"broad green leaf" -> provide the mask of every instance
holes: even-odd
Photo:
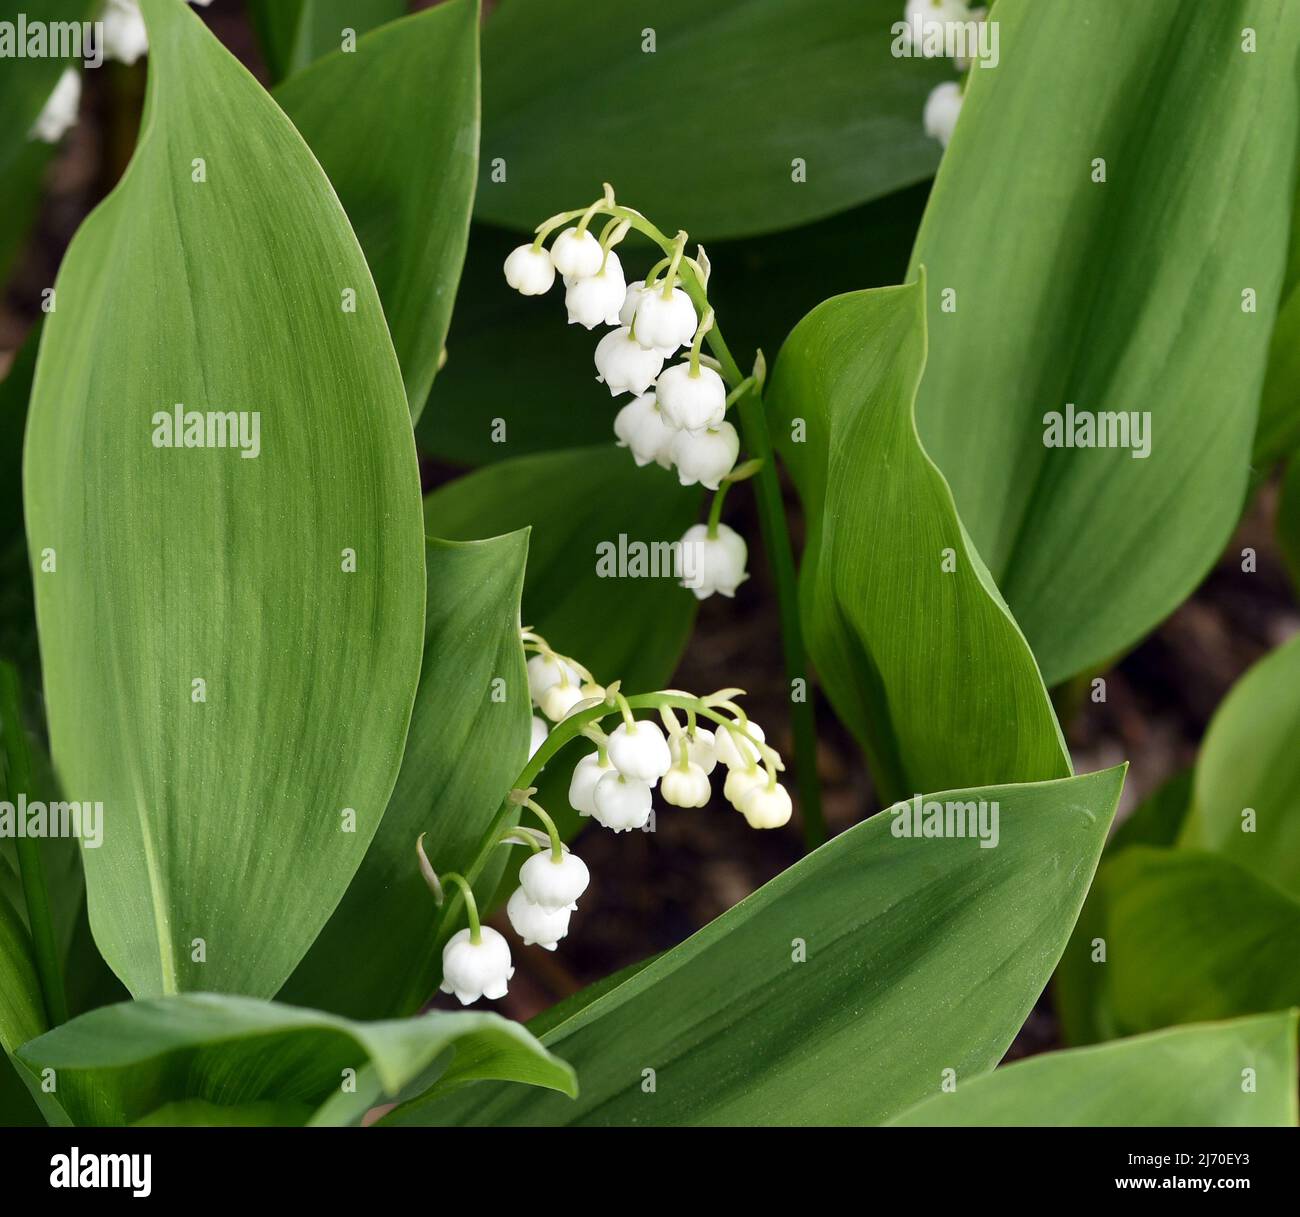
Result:
[[[768,392],[777,442],[794,475],[809,522],[800,579],[800,601],[808,647],[828,696],[867,751],[876,783],[886,803],[915,791],[1055,778],[1070,773],[1069,758],[1048,696],[1028,646],[961,525],[946,481],[922,448],[913,423],[913,401],[925,364],[926,324],[922,284],[846,294],[823,303],[800,322],[782,349]]]
[[[379,292],[403,374],[412,418],[417,420],[428,397],[445,340],[466,245],[478,163],[478,0],[451,0],[430,10],[384,26],[361,39],[353,52],[335,52],[287,81],[274,94],[328,174],[361,244]]]
[[[853,1124],[886,1121],[931,1093],[949,1067],[963,1080],[994,1067],[1047,982],[1083,900],[1122,785],[1122,768],[1060,781],[947,793],[943,800],[998,803],[998,845],[987,850],[971,837],[895,837],[892,815],[873,816],[812,853],[687,940],[542,1034],[542,1041],[575,1066],[582,1091],[576,1103],[560,1103],[478,1083],[445,1098],[407,1103],[385,1119],[400,1124]],[[653,1094],[643,1089],[644,1069],[656,1071]]]
[[[527,533],[467,544],[431,540],[428,556],[428,597],[423,665],[402,766],[384,819],[342,902],[280,995],[281,1000],[363,1018],[412,1013],[431,994],[440,976],[436,908],[416,866],[415,841],[425,832],[425,850],[436,872],[463,871],[475,857],[486,832],[528,757],[530,703],[520,635],[520,599],[528,548]],[[500,865],[478,883],[480,900],[490,897]]]
[[[501,273],[505,257],[520,241],[519,235],[478,223],[473,226],[448,344],[449,357],[416,435],[425,450],[451,460],[478,464],[561,447],[585,446],[609,437],[618,404],[595,378],[593,355],[598,335],[566,323],[560,287],[544,298],[523,297],[508,288]],[[806,312],[833,293],[900,282],[925,201],[927,188],[920,185],[789,233],[708,244],[712,269],[708,291],[721,328],[738,359],[746,365],[759,347],[772,359],[789,331]],[[658,256],[630,240],[619,248],[629,282],[643,276]],[[494,419],[506,421],[505,443],[494,442]]]
[[[379,824],[397,773],[419,671],[424,605],[424,549],[416,462],[400,375],[365,261],[329,184],[287,118],[181,0],[143,0],[151,40],[149,93],[139,147],[124,180],[75,236],[57,282],[59,305],[42,334],[24,465],[29,551],[57,555],[57,569],[35,574],[53,759],[68,799],[103,801],[106,820],[103,847],[84,851],[91,923],[102,954],[136,996],[200,988],[270,996],[279,988],[337,905]],[[249,460],[235,447],[155,448],[159,420],[179,401],[191,412],[248,411],[260,415],[260,456]],[[357,313],[339,311],[339,285],[356,285]]]
[[[30,939],[24,921],[6,895],[0,894],[0,1048],[10,1052],[46,1029],[46,1015]]]
[[[1002,63],[995,71],[973,71],[958,130],[945,156],[914,251],[913,267],[927,267],[932,346],[916,409],[921,438],[952,486],[960,516],[1030,642],[1049,686],[1108,659],[1140,638],[1191,592],[1223,549],[1238,519],[1248,481],[1255,422],[1290,234],[1299,97],[1300,5],[1276,0],[1236,0],[1194,5],[1105,0],[1085,22],[1074,5],[998,0]],[[1149,419],[1138,446],[1047,448],[1049,413],[1082,412]],[[1257,50],[1242,49],[1245,26],[1257,34]]]
[[[1282,481],[1277,508],[1277,540],[1294,587],[1300,595],[1300,457],[1293,455],[1287,464]]]
[[[301,1126],[307,1123],[312,1114],[312,1108],[306,1104],[294,1103],[259,1102],[237,1105],[221,1105],[198,1099],[167,1103],[132,1122],[134,1126],[188,1127],[260,1127]]]
[[[1300,637],[1296,637],[1255,664],[1234,686],[1210,723],[1196,769],[1193,800],[1179,839],[1180,846],[1221,853],[1300,899],[1300,702]]]
[[[931,176],[941,148],[924,133],[920,117],[930,88],[953,73],[944,61],[893,57],[891,26],[903,16],[900,0],[820,0],[818,4],[792,5],[782,0],[660,0],[652,6],[620,0],[602,6],[597,20],[585,0],[504,0],[485,26],[483,175],[476,208],[481,220],[529,230],[552,213],[584,205],[610,180],[622,198],[669,231],[684,226],[697,238],[708,239],[787,229],[853,206]]]
[[[1254,445],[1254,460],[1257,466],[1265,466],[1293,452],[1300,444],[1300,193],[1298,193],[1291,231],[1290,252],[1284,287],[1271,340],[1268,365],[1260,402],[1259,418]]]
[[[345,30],[350,29],[358,36],[379,25],[402,16],[407,10],[407,0],[246,0],[246,6],[273,81],[278,81],[303,69],[321,56],[342,47]]]
[[[228,1119],[237,1120],[250,1103],[297,1104],[314,1111],[341,1094],[350,1070],[360,1076],[372,1069],[381,1095],[394,1096],[449,1050],[492,1050],[506,1077],[517,1069],[529,1083],[575,1093],[571,1068],[545,1050],[520,1026],[491,1013],[433,1012],[411,1019],[364,1023],[252,999],[210,994],[191,994],[119,1004],[83,1015],[25,1044],[16,1055],[17,1063],[35,1077],[46,1067],[57,1071],[59,1104],[72,1124],[121,1125],[148,1117],[166,1105],[200,1102],[234,1110]]]
[[[1102,1046],[1039,1055],[974,1079],[950,1093],[938,1093],[893,1122],[903,1126],[987,1127],[992,1126],[1084,1127],[1089,1126],[1162,1127],[1294,1126],[1296,1122],[1296,1011],[1162,1031]],[[1248,1092],[1241,1083],[1244,1069],[1253,1070],[1257,1085]]]

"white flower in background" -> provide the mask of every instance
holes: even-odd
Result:
[[[629,285],[618,318],[619,324],[630,327],[634,321],[637,307],[642,297],[647,291],[644,280],[639,280]]]
[[[712,773],[718,762],[717,744],[714,732],[696,725],[693,733],[688,731],[685,735],[688,759],[702,769],[707,777]]]
[[[74,125],[77,119],[82,89],[81,75],[72,67],[67,67],[63,72],[31,129],[30,137],[48,143],[57,143],[66,131]]]
[[[667,772],[673,760],[662,730],[655,722],[634,720],[631,724],[623,722],[609,735],[606,747],[610,761],[621,775],[644,782],[652,786]]]
[[[697,313],[687,294],[681,288],[673,287],[667,299],[658,286],[642,291],[636,305],[633,329],[638,343],[669,357],[681,347],[691,343],[698,325]]]
[[[673,441],[680,433],[666,422],[653,393],[641,393],[621,408],[614,421],[614,431],[620,446],[629,448],[638,467],[645,466],[653,461],[665,468],[671,467]]]
[[[926,134],[937,140],[946,148],[954,131],[963,104],[963,92],[958,82],[949,81],[937,85],[928,96],[923,113],[923,123]]]
[[[789,794],[781,784],[769,782],[765,774],[761,783],[750,786],[740,799],[738,806],[750,827],[758,829],[767,829],[783,827],[790,820],[792,812],[792,802]]]
[[[607,757],[602,764],[599,750],[583,757],[575,767],[569,790],[569,801],[574,810],[585,816],[597,816],[594,798],[596,785],[606,774],[617,771]]]
[[[621,327],[606,334],[596,346],[595,362],[598,373],[597,380],[607,385],[612,397],[624,392],[643,394],[653,385],[663,366],[663,356],[654,351],[646,350],[632,336],[629,328]]]
[[[530,243],[518,247],[509,254],[504,264],[504,271],[508,286],[526,296],[542,295],[549,291],[554,282],[556,273],[550,254],[545,248],[535,249]]]
[[[549,727],[545,720],[533,714],[531,718],[531,733],[529,755],[530,760],[543,745],[549,733]]]
[[[768,778],[766,773],[756,765],[751,768],[731,768],[724,783],[724,796],[738,811],[742,810],[743,799],[755,786],[766,785]]]
[[[523,941],[524,945],[538,945],[544,949],[554,951],[559,941],[567,935],[571,911],[567,906],[556,910],[548,910],[530,900],[522,887],[514,891],[508,901],[506,910],[511,926]]]
[[[698,483],[710,490],[717,490],[721,481],[735,466],[740,451],[740,437],[734,426],[725,420],[698,433],[681,429],[672,438],[670,453],[672,463],[676,465],[681,485],[686,486]]]
[[[519,873],[520,886],[530,901],[549,911],[565,908],[574,909],[578,898],[587,888],[590,878],[588,868],[578,856],[565,850],[557,860],[550,849],[534,854],[524,862]]]
[[[915,47],[924,57],[931,58],[942,57],[945,53],[945,35],[948,24],[954,22],[962,23],[972,19],[972,15],[965,0],[907,0],[904,18],[908,26],[905,45]]]
[[[527,663],[527,672],[530,694],[534,702],[540,704],[543,695],[552,687],[564,681],[577,685],[581,683],[581,674],[570,664],[561,657],[549,652],[544,652],[532,656]]]
[[[765,732],[755,721],[747,720],[742,727],[738,723],[735,731],[720,727],[715,736],[717,759],[730,769],[752,769],[760,760],[760,753],[753,741],[766,742]]]
[[[567,282],[565,300],[569,324],[580,324],[589,330],[600,324],[616,325],[627,291],[620,259],[611,249],[605,256],[604,266],[592,275],[573,279]]]
[[[127,64],[134,64],[148,49],[148,37],[143,17],[136,0],[106,0],[101,14],[103,47],[105,56]]]
[[[593,276],[599,271],[605,252],[596,238],[588,231],[579,232],[575,226],[566,229],[557,236],[551,248],[550,254],[555,270],[567,279]]]
[[[689,360],[665,369],[657,380],[656,394],[660,407],[669,423],[680,429],[695,431],[717,426],[723,421],[726,407],[726,384],[717,372],[703,364],[693,370]]]
[[[514,973],[508,943],[499,932],[487,926],[481,926],[479,943],[471,942],[471,930],[466,928],[453,935],[443,950],[443,977],[441,991],[454,994],[464,1006],[484,997],[496,999],[506,996],[508,982]]]
[[[595,809],[594,816],[602,825],[616,832],[642,828],[648,822],[652,808],[652,792],[649,783],[614,771],[603,776],[595,787],[594,798]]]
[[[692,526],[682,535],[677,564],[682,586],[691,589],[698,600],[716,593],[732,598],[737,587],[749,577],[746,571],[747,547],[744,539],[727,525],[719,523],[715,537],[709,537],[709,526],[703,523]],[[691,546],[691,559],[688,563],[682,551]]]
[[[680,762],[673,765],[661,780],[659,788],[664,801],[670,805],[682,808],[698,808],[707,805],[711,794],[711,788],[708,776],[702,767],[688,760],[684,765]]]

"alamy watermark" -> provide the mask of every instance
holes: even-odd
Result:
[[[600,541],[596,547],[596,575],[601,578],[677,578],[688,588],[700,586],[703,548],[701,542],[665,541],[648,542],[629,539],[626,534],[620,533],[616,541]]]
[[[49,58],[62,60],[81,59],[86,68],[98,68],[104,61],[104,38],[102,21],[57,21],[29,20],[25,13],[18,13],[15,21],[0,21],[0,58]]]
[[[260,453],[260,411],[187,411],[182,403],[177,403],[171,411],[158,411],[152,417],[152,444],[156,448],[239,448],[241,458],[256,458]]]
[[[963,63],[978,63],[981,68],[996,68],[1000,62],[1000,31],[998,22],[984,19],[954,20],[943,21],[919,13],[910,21],[902,20],[892,23],[891,53],[894,57],[935,58],[945,57]]]
[[[1047,448],[1130,448],[1132,459],[1145,459],[1150,456],[1152,437],[1151,415],[1150,411],[1104,412],[1076,411],[1074,403],[1067,403],[1064,411],[1051,411],[1043,416],[1044,431],[1043,442]]]
[[[978,839],[980,848],[991,849],[997,846],[1000,838],[998,801],[979,800],[947,800],[927,799],[918,794],[893,806],[888,810],[893,819],[890,830],[895,838],[963,838]]]
[[[97,849],[103,842],[103,802],[30,801],[20,792],[17,802],[0,801],[0,838],[24,839],[78,838],[86,848]]]

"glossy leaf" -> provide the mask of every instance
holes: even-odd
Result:
[[[918,441],[911,408],[925,363],[925,302],[921,285],[844,294],[824,303],[802,320],[783,347],[768,391],[778,442],[798,487],[810,523],[800,575],[800,604],[809,650],[829,698],[865,748],[885,803],[920,790],[1058,777],[1070,773],[1069,758],[1033,656],[961,525],[947,484]]]
[[[940,146],[924,134],[920,116],[930,88],[953,73],[943,61],[893,57],[891,26],[903,17],[899,0],[823,0],[815,5],[793,6],[780,0],[715,0],[704,10],[692,0],[661,0],[650,8],[624,0],[602,7],[597,21],[583,0],[505,0],[487,22],[484,39],[485,106],[482,179],[477,206],[479,219],[528,230],[554,212],[583,205],[598,194],[603,179],[668,231],[685,226],[696,238],[709,239],[785,229],[846,209],[932,175]]]
[[[361,252],[329,184],[288,120],[181,0],[143,0],[151,40],[149,93],[140,144],[123,182],[77,233],[57,281],[59,309],[47,319],[35,380],[25,455],[26,526],[34,564],[51,551],[57,569],[37,569],[37,601],[53,756],[68,798],[104,802],[104,845],[84,851],[91,923],[103,955],[136,996],[199,988],[269,995],[278,989],[338,903],[377,828],[397,773],[419,669],[424,607],[423,539],[416,463],[401,377]],[[247,411],[260,414],[260,456],[247,460],[236,447],[168,448],[153,444],[177,400],[193,412]],[[339,311],[339,284],[356,285],[358,312]]]
[[[1158,1127],[1294,1126],[1296,1122],[1296,1011],[1162,1031],[1098,1047],[1043,1054],[978,1077],[948,1094],[938,1093],[893,1122],[905,1126],[987,1127],[994,1126],[1078,1127],[1083,1126]],[[1252,1069],[1257,1084],[1249,1091],[1241,1084],[1244,1070]]]
[[[417,420],[428,397],[445,340],[465,252],[477,169],[479,104],[477,0],[452,0],[402,21],[390,23],[359,40],[353,52],[335,52],[296,75],[276,90],[275,98],[297,126],[328,175],[352,223],[374,277],[403,374],[412,417]]]
[[[972,75],[959,127],[944,160],[914,252],[913,267],[927,266],[932,346],[916,409],[921,438],[951,484],[960,514],[1052,685],[1108,659],[1138,640],[1191,592],[1223,549],[1239,516],[1247,486],[1258,402],[1286,259],[1300,101],[1295,66],[1300,43],[1300,6],[1279,1],[1123,5],[1124,19],[1081,22],[1074,6],[1000,0],[1001,65]],[[1079,413],[1134,412],[1149,419],[1142,445],[1089,448],[1045,446],[1049,412],[1064,415],[1069,404]],[[1242,47],[1245,26],[1257,35],[1255,52]]]
[[[146,1119],[161,1108],[177,1122],[191,1122],[195,1111],[178,1111],[175,1105],[199,1102],[234,1111],[227,1117],[202,1122],[237,1122],[250,1104],[296,1104],[321,1116],[323,1104],[343,1122],[352,1122],[362,1114],[352,1102],[335,1103],[351,1070],[360,1081],[372,1071],[380,1095],[394,1096],[448,1051],[473,1050],[491,1055],[499,1074],[574,1094],[572,1069],[545,1050],[520,1026],[491,1013],[432,1012],[417,1018],[361,1024],[309,1010],[238,997],[195,994],[119,1004],[86,1014],[29,1042],[17,1054],[17,1063],[35,1077],[45,1068],[57,1070],[57,1100],[63,1116],[73,1124],[119,1125]]]
[[[560,1103],[478,1083],[446,1097],[408,1103],[385,1118],[393,1124],[861,1124],[888,1120],[933,1091],[947,1067],[966,1079],[995,1066],[1044,986],[1078,913],[1120,791],[1124,771],[1116,769],[1055,782],[949,793],[944,800],[998,802],[999,845],[986,850],[974,839],[894,837],[892,815],[874,816],[807,856],[712,923],[544,1033],[541,1040],[574,1064],[582,1090],[576,1103]],[[643,1088],[646,1068],[655,1070],[653,1093]]]
[[[353,29],[358,36],[379,25],[402,16],[407,10],[407,0],[245,0],[251,21],[273,80],[278,81],[301,70],[318,58],[341,47],[344,29]]]
[[[527,534],[519,532],[491,540],[465,544],[431,540],[428,556],[428,598],[423,666],[402,766],[385,817],[345,897],[280,996],[283,1000],[363,1018],[412,1013],[432,993],[441,974],[436,944],[437,911],[416,866],[415,841],[424,832],[427,856],[437,872],[466,869],[528,756],[529,696],[520,636],[520,598],[528,549]],[[504,853],[496,868],[478,884],[480,900],[490,896]]]

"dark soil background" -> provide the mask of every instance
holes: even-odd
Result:
[[[1105,704],[1064,693],[1057,701],[1077,771],[1092,771],[1128,759],[1132,766],[1121,806],[1121,817],[1170,776],[1193,763],[1207,723],[1229,688],[1252,663],[1300,629],[1300,608],[1273,541],[1275,485],[1263,482],[1222,558],[1192,597],[1109,672]],[[586,832],[579,847],[594,877],[568,938],[555,954],[530,949],[515,952],[518,970],[502,1012],[525,1019],[584,985],[682,940],[798,859],[803,851],[798,829],[755,833],[720,799],[700,812],[660,808],[655,834]],[[0,376],[38,315],[41,290],[53,283],[60,259],[77,225],[118,179],[130,156],[146,74],[143,61],[130,69],[114,63],[87,75],[81,122],[68,135],[50,168],[39,219],[0,299]],[[717,596],[705,602],[674,684],[698,690],[740,684],[748,690],[747,707],[787,758],[792,755],[774,595],[758,544],[751,547],[752,578],[731,602]],[[840,832],[879,809],[860,750],[819,697],[820,767],[829,832]],[[265,82],[267,77],[238,0],[218,0],[199,11],[225,43]],[[1044,996],[1011,1050],[1011,1057],[1047,1050],[1060,1042],[1048,995]],[[747,537],[760,534],[750,495],[743,488],[729,496],[727,519]],[[1241,551],[1248,546],[1258,553],[1256,573],[1241,571]],[[443,481],[456,470],[430,465],[429,481]],[[855,283],[819,290],[814,298],[871,283]],[[795,529],[800,527],[797,502],[788,495]]]

